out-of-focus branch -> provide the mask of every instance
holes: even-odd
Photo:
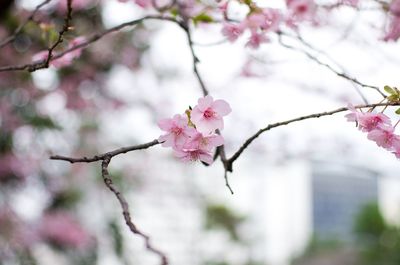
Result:
[[[40,9],[51,1],[52,0],[46,0],[44,1],[35,7],[35,8],[28,18],[20,25],[15,30],[12,35],[9,36],[5,39],[0,42],[0,48],[1,48],[5,46],[9,43],[13,41],[14,41],[17,36],[28,23],[33,20],[35,16],[39,10]]]
[[[155,145],[159,144],[158,140],[156,139],[150,142],[138,145],[132,146],[124,147],[108,152],[91,157],[87,157],[75,158],[63,156],[55,155],[50,157],[50,159],[55,160],[62,160],[67,161],[71,163],[77,163],[81,162],[85,163],[89,163],[97,161],[103,160],[108,157],[111,158],[117,155],[130,152],[132,151],[146,149]]]
[[[161,265],[168,265],[168,260],[165,254],[161,251],[157,249],[152,245],[150,241],[150,237],[137,228],[133,221],[132,221],[129,209],[129,205],[127,201],[120,191],[116,187],[113,183],[110,175],[108,170],[108,166],[111,160],[111,156],[106,156],[103,160],[101,165],[102,175],[105,184],[109,189],[116,197],[119,201],[126,224],[129,228],[131,232],[143,238],[145,242],[146,249],[154,253],[160,257],[161,261]]]
[[[126,225],[127,225],[132,233],[138,235],[144,239],[145,243],[146,249],[155,254],[159,256],[161,261],[161,265],[168,265],[168,259],[164,253],[153,246],[150,241],[150,237],[137,228],[137,227],[132,221],[129,209],[129,205],[127,201],[120,191],[116,187],[113,183],[110,175],[108,169],[109,164],[112,158],[117,155],[133,151],[138,150],[146,149],[158,144],[159,144],[158,140],[153,140],[153,141],[139,145],[124,147],[106,153],[93,156],[89,158],[85,157],[79,158],[74,158],[56,155],[49,158],[55,160],[60,160],[67,161],[71,163],[76,163],[80,162],[89,163],[98,161],[102,161],[101,166],[101,170],[103,179],[105,184],[109,189],[116,197],[121,205],[122,211]]]
[[[127,22],[95,34],[87,38],[87,40],[64,51],[54,55],[50,59],[50,61],[60,58],[69,53],[78,49],[81,49],[99,40],[107,35],[118,31],[124,28],[131,26],[137,25],[146,20],[159,20],[170,21],[175,23],[180,24],[180,21],[176,20],[175,18],[166,16],[145,16],[145,17]],[[46,60],[41,60],[43,61],[39,61],[23,65],[7,66],[0,67],[0,72],[13,71],[25,71],[27,70],[31,72],[44,68],[48,68],[48,65],[45,66]]]
[[[253,135],[246,140],[242,145],[227,161],[231,168],[233,164],[250,144],[263,133],[277,127],[287,125],[292,123],[309,119],[318,118],[331,115],[349,110],[349,107],[342,107],[337,109],[330,111],[321,112],[299,117],[292,119],[280,122],[270,124],[264,128],[261,129]],[[358,105],[354,108],[374,108],[380,106],[399,106],[400,102],[392,102],[388,103],[380,103],[372,104]]]
[[[361,82],[355,78],[350,76],[343,72],[340,72],[336,70],[330,65],[321,61],[318,58],[307,51],[283,42],[282,37],[285,35],[281,32],[278,32],[278,36],[279,42],[283,47],[300,52],[307,56],[308,58],[322,66],[323,66],[340,77],[341,77],[350,81],[362,87],[369,88],[376,90],[381,96],[385,98],[386,97],[384,93],[376,86],[366,84]]]
[[[328,54],[324,51],[317,48],[312,45],[307,41],[298,33],[294,36],[284,33],[280,33],[288,37],[294,38],[295,39],[301,43],[301,44],[310,49],[318,54],[322,54],[328,59],[341,69],[342,73],[348,75],[346,72],[345,68],[333,58]],[[365,104],[369,104],[368,100],[358,86],[354,83],[352,83],[353,86],[357,93],[361,98]]]
[[[41,61],[36,62],[19,66],[10,66],[0,67],[0,72],[10,71],[14,71],[27,70],[31,72],[41,69],[48,68],[51,60],[56,59],[56,57],[53,53],[56,48],[59,44],[63,42],[64,38],[64,34],[70,29],[70,25],[72,18],[72,0],[68,0],[67,5],[67,13],[64,19],[64,23],[62,28],[59,33],[58,36],[57,40],[48,48],[48,51],[47,58]]]
[[[178,23],[185,32],[187,36],[188,44],[190,48],[191,53],[193,60],[193,71],[195,74],[199,84],[202,90],[203,96],[205,96],[209,94],[209,92],[199,72],[198,68],[198,64],[200,61],[196,54],[194,50],[194,43],[192,39],[192,37],[189,26],[186,23],[182,22],[183,23]]]

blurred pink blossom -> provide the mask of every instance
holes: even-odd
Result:
[[[84,249],[88,247],[91,243],[91,237],[69,213],[59,211],[61,212],[51,212],[44,215],[40,224],[39,231],[41,238],[57,245],[64,247],[71,247],[80,249]]]
[[[230,23],[224,23],[223,26],[222,30],[222,34],[228,38],[228,40],[232,42],[238,39],[239,36],[243,34],[244,30],[244,28],[242,24],[238,24],[238,25]]]
[[[400,140],[399,136],[395,135],[394,132],[394,128],[392,127],[382,127],[373,130],[369,132],[367,138],[375,142],[378,146],[391,150],[393,147],[394,143],[399,141]]]

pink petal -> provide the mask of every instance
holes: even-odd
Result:
[[[163,119],[158,121],[158,126],[164,131],[170,131],[173,125],[173,123],[171,119]]]
[[[208,95],[203,98],[199,98],[198,100],[198,103],[197,108],[198,106],[199,110],[203,112],[212,105],[213,101],[213,98],[210,96]]]
[[[222,136],[218,135],[214,135],[209,137],[208,136],[209,143],[214,147],[220,146],[224,144],[224,138]]]
[[[221,131],[224,127],[223,121],[220,117],[220,119],[214,118],[215,119],[211,119],[205,120],[207,119],[201,119],[196,125],[197,130],[202,133],[206,135],[212,133],[217,129],[221,129]]]
[[[191,120],[197,127],[197,123],[202,119],[203,119],[203,112],[196,106],[191,112]]]
[[[212,109],[216,112],[221,116],[223,116],[227,115],[232,111],[229,105],[226,101],[222,100],[215,100],[212,105]]]
[[[201,152],[199,155],[199,159],[204,162],[208,164],[208,165],[212,164],[213,160],[212,155],[208,153],[204,152]]]

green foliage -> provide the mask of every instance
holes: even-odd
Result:
[[[193,19],[193,23],[196,25],[198,25],[198,23],[208,23],[213,22],[212,16],[211,18],[208,14],[207,14],[203,12],[192,18]]]
[[[123,239],[120,228],[115,220],[114,220],[109,223],[109,227],[114,243],[114,250],[116,254],[120,257],[122,257],[123,253]]]
[[[387,98],[389,102],[395,102],[400,101],[400,91],[395,87],[391,87],[386,85],[384,88],[385,92],[386,92],[390,95]]]
[[[29,115],[25,117],[24,118],[26,123],[38,129],[61,129],[61,127],[54,122],[51,118],[46,116],[41,116],[37,115],[33,114],[35,115]]]
[[[236,214],[230,209],[223,205],[207,205],[206,212],[206,223],[205,225],[207,229],[224,229],[230,235],[231,239],[235,241],[239,241],[238,227],[245,219],[244,217]]]
[[[52,203],[49,208],[56,209],[61,209],[70,208],[77,204],[82,197],[82,195],[80,191],[76,189],[72,189],[64,190],[59,192],[54,195]]]
[[[8,133],[4,131],[0,131],[0,153],[5,153],[11,151],[12,149],[13,144],[12,135],[11,133]]]
[[[355,229],[358,239],[358,245],[360,249],[360,256],[359,265],[396,265],[400,264],[400,230],[396,227],[391,226],[386,223],[376,204],[371,204],[364,207],[357,217],[355,224]]]
[[[364,207],[357,216],[355,221],[354,230],[358,237],[379,237],[382,232],[387,228],[385,221],[379,210],[378,204],[369,204]]]

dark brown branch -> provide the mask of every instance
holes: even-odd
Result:
[[[53,53],[56,47],[64,41],[64,34],[69,31],[71,21],[72,19],[72,0],[67,0],[67,13],[65,17],[63,27],[59,33],[58,36],[57,40],[48,48],[48,53],[47,58],[42,65],[38,65],[37,68],[33,68],[27,69],[31,72],[42,68],[48,68],[51,60],[53,56]]]
[[[278,127],[290,124],[296,122],[309,119],[315,118],[319,118],[325,116],[329,116],[337,113],[342,112],[349,110],[349,107],[342,107],[335,110],[312,114],[284,121],[271,124],[261,129],[245,141],[242,145],[232,156],[232,157],[227,160],[227,162],[232,168],[232,165],[239,157],[248,146],[257,138],[263,133],[272,129]],[[380,106],[399,106],[400,102],[396,102],[392,103],[380,103],[372,104],[358,105],[354,108],[374,108]]]
[[[12,35],[8,36],[7,38],[0,42],[0,48],[4,47],[5,46],[9,43],[13,41],[14,41],[17,36],[28,23],[33,20],[35,16],[39,10],[40,9],[51,1],[52,0],[46,0],[44,1],[35,7],[35,8],[28,18],[26,19],[24,23],[23,23],[16,29],[15,30]]]
[[[194,45],[191,34],[189,26],[185,24],[182,22],[183,23],[178,23],[185,32],[187,36],[188,44],[190,48],[191,53],[193,60],[193,72],[194,72],[202,90],[203,96],[205,96],[209,94],[209,92],[205,85],[205,84],[199,72],[198,68],[198,64],[200,61],[197,56],[194,50]]]
[[[376,90],[381,96],[385,98],[386,96],[377,86],[369,85],[361,82],[355,78],[348,75],[343,72],[340,72],[334,69],[332,66],[321,61],[316,57],[310,53],[304,50],[287,44],[283,42],[281,37],[285,35],[281,32],[278,32],[279,42],[283,47],[293,50],[301,52],[307,56],[308,58],[322,66],[326,67],[328,69],[334,73],[338,76],[348,80],[362,87],[366,88],[370,88]]]
[[[50,157],[50,159],[55,160],[60,160],[67,161],[71,163],[89,163],[106,159],[107,157],[111,158],[117,155],[130,152],[132,151],[146,149],[155,145],[159,144],[158,140],[157,139],[150,142],[138,145],[132,146],[124,147],[105,153],[93,156],[94,157],[89,157],[75,158],[56,155]]]
[[[161,261],[161,265],[168,265],[168,260],[165,254],[161,251],[152,246],[149,236],[140,231],[132,221],[131,216],[129,210],[129,205],[127,201],[120,191],[116,187],[113,183],[110,175],[108,171],[108,166],[111,160],[111,156],[106,156],[103,160],[101,165],[102,175],[105,184],[109,189],[110,191],[114,193],[120,204],[125,221],[131,232],[143,238],[145,242],[146,249],[154,253],[160,257]]]

